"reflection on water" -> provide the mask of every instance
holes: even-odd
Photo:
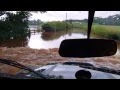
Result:
[[[11,38],[5,41],[0,41],[0,47],[9,47],[7,48],[16,47],[27,47],[28,46],[28,42],[29,38],[27,37],[22,37],[20,38]]]
[[[40,49],[45,48],[43,49],[54,48],[59,48],[61,41],[65,39],[69,39],[80,38],[87,38],[86,35],[79,33],[73,33],[75,32],[71,33],[69,32],[65,32],[61,31],[63,32],[42,32],[35,35],[32,35],[28,44],[29,47],[32,48],[36,49]]]
[[[116,55],[120,55],[120,41],[116,41],[117,43],[117,49],[118,47]]]
[[[76,32],[72,32],[72,30],[68,30],[70,31],[66,31],[52,32],[42,32],[41,34],[41,38],[45,41],[50,41],[59,39],[61,37],[64,39],[70,37],[68,38],[72,37],[72,38],[76,38],[76,37],[78,34],[74,35],[75,33]],[[87,35],[83,35],[83,33],[79,33],[79,37],[80,38],[85,38],[83,37]],[[73,35],[75,36],[73,37]]]

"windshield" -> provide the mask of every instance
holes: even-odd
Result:
[[[120,70],[120,59],[119,61],[120,55],[120,41],[119,43],[120,37],[120,12],[118,11],[96,11],[95,14],[92,29],[90,38],[103,38],[112,39],[116,40],[118,48],[117,51],[116,55],[107,57],[85,58],[65,58],[60,56],[58,52],[58,49],[60,45],[61,41],[65,40],[66,39],[74,39],[87,38],[88,12],[89,11],[0,11],[0,58],[14,60],[24,65],[33,67],[36,66],[41,66],[45,65],[49,63],[62,63],[68,61],[72,61],[85,62],[90,63],[96,66],[107,67],[112,68],[118,70]],[[18,73],[20,69],[16,68],[6,65],[0,63],[0,72],[10,73],[13,74]]]

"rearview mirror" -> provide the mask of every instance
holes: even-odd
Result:
[[[100,39],[66,39],[68,40],[63,40],[61,43],[59,50],[59,52],[60,56],[65,57],[71,57],[82,58],[93,57],[97,57],[110,56],[115,54],[117,50],[117,44],[114,40]]]

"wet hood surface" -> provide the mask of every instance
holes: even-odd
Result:
[[[71,65],[55,64],[57,65],[46,65],[39,68],[35,69],[35,71],[39,71],[40,70],[45,69],[42,73],[46,75],[50,75],[61,76],[64,78],[62,79],[76,79],[75,75],[77,71],[81,70],[85,70],[90,72],[91,74],[91,78],[89,79],[120,79],[120,75],[119,75],[108,73],[103,72],[89,69],[83,68],[79,66]]]

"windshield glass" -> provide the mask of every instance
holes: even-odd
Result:
[[[61,41],[65,40],[66,39],[74,39],[87,38],[87,31],[88,15],[88,11],[30,11],[0,11],[0,58],[14,60],[24,65],[33,67],[36,66],[41,66],[45,65],[49,63],[60,63],[68,61],[72,61],[85,62],[90,63],[96,66],[102,66],[120,70],[120,59],[119,61],[120,55],[120,41],[119,43],[120,37],[120,12],[118,11],[96,11],[95,13],[91,34],[91,38],[102,38],[113,39],[117,41],[118,48],[117,51],[116,55],[107,57],[91,58],[65,58],[60,56],[58,52],[58,49],[60,45]],[[8,66],[0,63],[0,72],[4,72],[14,74],[20,70],[20,69]]]

